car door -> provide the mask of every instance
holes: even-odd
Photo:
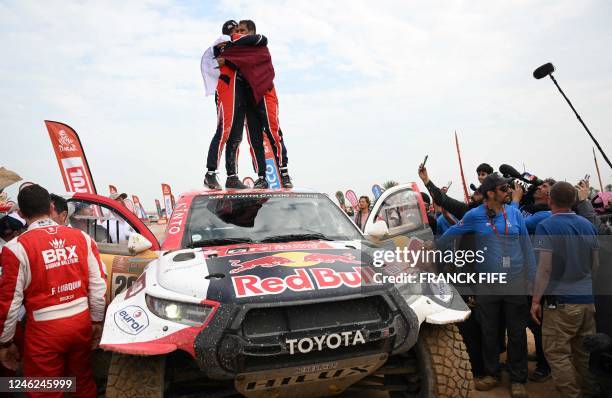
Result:
[[[366,222],[364,230],[368,236],[368,231],[373,231],[373,227],[374,223],[384,223],[386,233],[375,237],[380,243],[387,244],[392,242],[396,247],[409,247],[410,241],[416,238],[423,241],[433,240],[433,234],[428,224],[427,216],[424,202],[416,183],[410,183],[393,187],[384,191],[380,197],[376,200]]]
[[[107,277],[107,293],[109,300],[131,286],[149,262],[157,258],[160,251],[160,245],[156,237],[147,226],[126,207],[119,202],[103,196],[81,193],[76,193],[67,199],[69,208],[69,220],[70,226],[80,229],[89,234],[97,243],[101,259],[105,265]],[[150,244],[149,249],[134,251],[128,245],[131,236],[134,232],[145,238]]]

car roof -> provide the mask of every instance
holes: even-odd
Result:
[[[219,190],[200,189],[183,192],[180,196],[183,197],[187,197],[219,195],[248,194],[263,194],[280,195],[290,193],[295,193],[324,194],[316,190],[300,188],[287,189],[283,188],[283,189],[226,189]]]

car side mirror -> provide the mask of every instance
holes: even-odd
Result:
[[[141,235],[137,233],[133,233],[129,235],[128,244],[128,249],[131,254],[138,254],[144,252],[152,247],[152,243],[148,239]]]
[[[373,237],[377,239],[380,239],[389,233],[389,230],[385,221],[379,220],[365,227],[365,235]]]

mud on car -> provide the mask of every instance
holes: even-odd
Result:
[[[386,190],[373,207],[363,235],[346,214],[324,194],[304,191],[194,191],[181,196],[169,220],[162,246],[138,220],[125,220],[151,247],[138,253],[125,253],[115,246],[106,257],[112,300],[107,310],[101,346],[110,360],[105,392],[107,397],[318,397],[334,395],[347,391],[388,391],[391,397],[467,397],[472,389],[472,377],[467,353],[455,323],[465,320],[471,312],[453,287],[443,284],[390,284],[377,282],[376,274],[388,268],[372,266],[374,251],[381,247],[397,246],[420,247],[423,241],[433,239],[416,185],[405,185]],[[119,289],[119,277],[127,278]],[[125,209],[113,209],[121,216]]]

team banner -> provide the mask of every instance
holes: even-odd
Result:
[[[123,202],[128,209],[128,210],[137,215],[135,207],[133,201],[127,198],[123,200]]]
[[[158,199],[155,199],[156,210],[159,218],[161,219],[162,217],[162,210],[160,202]]]
[[[51,140],[66,189],[68,192],[91,193],[96,194],[97,192],[81,142],[76,131],[69,126],[59,122],[49,121],[45,121],[46,126]]]
[[[109,192],[111,195],[117,193],[118,193],[118,191],[116,187],[117,186],[111,185],[109,185]]]
[[[372,187],[372,190],[374,197],[375,200],[379,198],[381,196],[382,192],[382,188],[378,184],[374,184]]]
[[[171,187],[167,184],[163,183],[161,184],[162,188],[162,192],[163,196],[162,196],[166,211],[166,216],[169,220],[172,213],[174,207],[173,205],[172,198],[172,194]]]
[[[358,201],[357,196],[353,190],[347,190],[345,194],[346,198],[352,206],[353,208],[357,208],[358,206]]]

